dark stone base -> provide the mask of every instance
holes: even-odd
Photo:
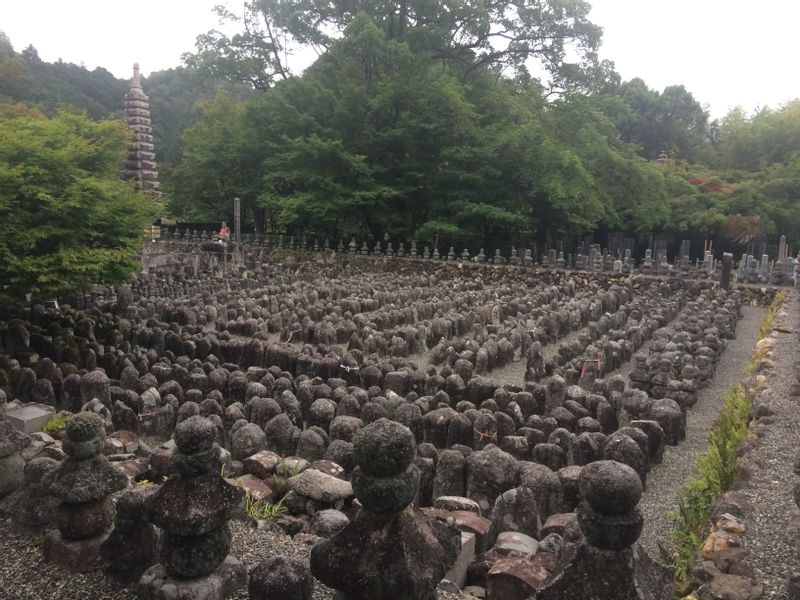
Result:
[[[100,553],[106,564],[105,574],[126,585],[137,582],[146,570],[157,563],[156,552],[158,537],[153,526],[148,523],[141,523],[132,531],[124,531],[114,530],[101,547]]]
[[[622,550],[603,550],[589,545],[584,542],[572,547],[561,560],[564,569],[539,590],[535,596],[536,600],[562,600],[566,598],[580,598],[584,600],[672,600],[674,596],[674,569],[655,562],[637,542],[633,547]]]
[[[52,530],[45,535],[42,547],[45,559],[73,572],[87,572],[92,570],[96,567],[99,556],[100,547],[110,533],[110,529],[96,537],[82,540],[74,540],[66,539],[58,530]]]
[[[88,538],[101,535],[112,524],[114,511],[111,496],[106,496],[99,499],[83,503],[73,503],[69,504],[64,502],[58,504],[54,511],[55,521],[57,528],[71,538]]]
[[[217,565],[224,561],[230,550],[231,544],[231,535],[228,524],[222,526],[200,535],[194,536],[180,536],[163,529],[158,544],[158,551],[159,561],[175,576],[183,578],[193,578],[202,577],[213,573]]]
[[[10,518],[11,514],[11,501],[15,494],[9,494],[9,495],[0,499],[0,519]]]
[[[330,539],[316,544],[312,549],[310,562],[312,574],[329,587],[341,592],[341,597],[350,600],[435,600],[437,596],[437,585],[458,556],[462,539],[456,528],[439,521],[431,520],[422,513],[408,507],[398,513],[378,514],[363,510],[343,529]]]
[[[145,572],[140,579],[136,589],[137,597],[141,600],[221,600],[232,595],[238,590],[247,586],[247,572],[243,564],[229,554],[213,573],[206,576],[196,578],[182,579],[171,577],[162,564],[156,564]]]

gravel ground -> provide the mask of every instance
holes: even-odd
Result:
[[[105,577],[100,567],[88,573],[82,574],[73,573],[43,560],[41,549],[41,537],[35,538],[18,535],[11,531],[9,519],[0,519],[0,600],[135,600],[134,586],[121,587]],[[231,553],[245,564],[248,570],[269,556],[284,555],[308,559],[312,545],[297,542],[283,532],[270,529],[257,529],[243,521],[235,519],[231,521],[233,540]],[[318,600],[333,600],[335,592],[316,581],[313,599]],[[464,600],[461,596],[440,592],[438,600]],[[233,597],[239,600],[248,599],[246,588]]]
[[[72,573],[45,561],[42,556],[41,545],[42,535],[35,538],[18,535],[11,531],[9,519],[1,519],[0,524],[0,600],[76,600],[80,598],[95,600],[133,600],[135,596],[132,590],[113,585],[99,569],[83,574]]]
[[[670,528],[672,523],[668,514],[677,508],[677,494],[681,487],[693,474],[697,455],[707,449],[707,436],[717,417],[726,391],[743,378],[745,365],[750,359],[760,324],[767,310],[761,308],[744,306],[742,310],[743,316],[736,327],[736,339],[729,340],[710,385],[700,391],[698,401],[689,411],[687,417],[686,438],[677,446],[667,446],[662,463],[651,470],[647,478],[647,489],[639,505],[644,517],[644,527],[640,541],[653,557],[660,558],[658,545],[671,550]]]
[[[790,392],[795,381],[796,361],[800,347],[798,336],[800,329],[800,311],[797,294],[793,292],[783,322],[792,329],[792,333],[774,332],[775,341],[774,356],[777,364],[768,378],[763,397],[769,401],[776,414],[760,443],[743,457],[743,464],[753,472],[752,480],[744,490],[754,510],[744,518],[749,531],[743,536],[744,546],[751,552],[750,563],[754,569],[756,582],[764,586],[764,598],[787,599],[786,579],[791,575],[800,573],[800,554],[798,509],[792,498],[792,489],[799,479],[793,472],[793,466],[798,456],[798,444],[800,440],[800,400]]]

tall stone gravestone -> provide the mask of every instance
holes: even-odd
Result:
[[[124,488],[128,481],[121,472],[115,469],[101,453],[105,444],[105,431],[103,419],[95,413],[82,412],[69,419],[64,427],[66,436],[62,447],[67,456],[59,465],[45,475],[43,482],[50,494],[61,501],[55,511],[56,530],[50,532],[44,537],[43,549],[44,558],[74,571],[87,571],[94,567],[94,563],[99,555],[100,546],[109,534],[113,516],[113,507],[110,494]]]
[[[723,253],[722,268],[720,279],[720,287],[726,291],[730,289],[731,274],[733,265],[733,255],[729,253]]]
[[[352,484],[356,497],[363,507],[345,527],[331,538],[314,546],[311,553],[311,569],[314,576],[328,586],[340,591],[349,600],[436,600],[438,583],[455,560],[460,549],[460,533],[452,526],[430,519],[411,505],[419,489],[420,472],[414,464],[416,445],[412,431],[399,423],[383,418],[360,430],[353,439],[353,458],[357,465],[352,474]]]
[[[217,431],[213,421],[196,414],[181,422],[175,429],[176,450],[173,455],[173,461],[178,473],[166,481],[154,495],[144,502],[149,520],[162,530],[158,550],[160,562],[149,569],[142,575],[137,587],[138,597],[142,600],[176,600],[186,598],[201,598],[211,600],[226,598],[247,584],[246,570],[238,560],[229,555],[231,536],[228,523],[231,513],[244,496],[243,490],[227,482],[221,475],[222,463],[219,448],[215,442]]]
[[[557,574],[544,584],[534,596],[534,600],[562,600],[567,599],[596,600],[670,600],[674,598],[673,569],[660,564],[651,558],[637,542],[643,526],[643,517],[637,506],[642,494],[641,479],[631,467],[615,461],[598,461],[585,466],[577,480],[582,501],[577,510],[578,523],[584,538],[581,542],[564,548]]]

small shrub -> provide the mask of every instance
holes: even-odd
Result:
[[[761,323],[758,334],[758,340],[760,340],[767,336],[771,331],[773,327],[775,319],[783,304],[788,297],[788,293],[785,291],[781,291],[776,295],[771,304],[766,315]]]
[[[671,562],[676,570],[676,583],[678,591],[682,592],[691,571],[700,561],[698,552],[710,530],[710,513],[713,502],[735,482],[739,465],[736,450],[746,437],[752,398],[741,386],[736,386],[727,393],[718,420],[709,435],[707,451],[698,458],[694,478],[688,482],[678,497],[678,510],[672,513],[674,550]]]
[[[273,474],[273,482],[277,497],[282,498],[288,493],[289,489],[287,482],[288,479],[302,472],[301,463],[295,464],[292,468],[288,468],[286,462],[285,458],[281,458],[281,459],[275,470],[275,474]]]

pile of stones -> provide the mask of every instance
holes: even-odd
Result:
[[[526,598],[562,587],[544,587],[560,573],[582,572],[588,559],[621,562],[616,577],[661,580],[662,574],[635,551],[637,486],[628,482],[632,472],[643,489],[649,469],[661,460],[665,444],[679,444],[698,390],[709,382],[727,340],[733,338],[743,296],[696,283],[548,273],[458,271],[425,266],[400,273],[354,273],[326,264],[313,268],[266,262],[235,278],[142,275],[133,283],[96,299],[89,309],[33,307],[0,324],[0,382],[6,412],[33,401],[73,415],[62,432],[26,436],[0,420],[0,504],[20,528],[58,527],[46,535],[45,555],[71,568],[90,568],[97,556],[106,557],[109,575],[137,584],[141,597],[160,598],[166,588],[206,597],[224,596],[248,584],[243,567],[231,555],[228,522],[246,494],[262,503],[280,503],[287,513],[274,521],[287,535],[317,537],[311,563],[315,578],[356,598],[433,598],[443,577],[453,589],[480,588],[492,598]],[[250,595],[263,598],[276,584],[269,569],[294,572],[304,598],[312,586],[307,564],[274,560],[250,575]],[[588,465],[598,465],[634,499],[622,508],[609,507]],[[512,384],[492,376],[514,362],[525,366]],[[388,532],[402,532],[403,545],[387,544]],[[626,543],[612,548],[603,540],[615,534]]]

